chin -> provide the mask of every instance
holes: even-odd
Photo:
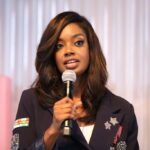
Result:
[[[83,74],[85,72],[83,71],[77,70],[73,70],[78,76]]]

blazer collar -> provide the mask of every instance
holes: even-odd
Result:
[[[73,124],[72,135],[71,134],[72,138],[73,138],[84,146],[87,150],[91,150],[89,145],[86,141],[78,125],[76,121],[75,120]]]
[[[99,109],[97,113],[96,122],[90,141],[90,143],[88,144],[85,139],[78,126],[76,122],[74,122],[74,126],[72,132],[72,137],[74,138],[86,147],[88,150],[93,149],[100,149],[98,148],[105,149],[109,149],[113,142],[117,132],[124,118],[124,116],[121,112],[121,108],[119,104],[116,102],[114,103],[113,97],[115,96],[110,92],[108,90],[103,98],[103,99]],[[107,129],[108,126],[104,123],[106,123],[110,125],[110,128]],[[111,121],[112,119],[117,121],[116,123]]]
[[[98,149],[99,147],[102,149],[110,149],[110,146],[112,146],[114,139],[118,130],[118,129],[122,123],[122,122],[124,118],[123,116],[124,116],[121,112],[121,108],[119,104],[119,103],[116,102],[116,96],[115,96],[111,93],[112,92],[106,91],[106,93],[104,97],[103,98],[102,102],[98,111],[97,114],[95,127],[93,131],[89,145],[94,149]],[[111,121],[114,120],[116,121]],[[114,96],[115,98],[114,100]]]
[[[119,104],[116,100],[116,96],[114,96],[111,92],[107,90],[106,93],[103,98],[99,109],[97,113],[96,122],[96,123],[93,130],[89,144],[86,141],[76,121],[73,121],[73,125],[71,137],[75,140],[82,144],[85,148],[85,149],[89,150],[96,149],[96,150],[100,148],[103,149],[109,149],[113,142],[118,129],[121,125],[124,118],[124,114],[122,113],[121,112],[121,108]],[[118,123],[114,125],[111,122],[111,118],[115,118],[116,119]],[[111,125],[110,128],[111,129],[106,129],[106,125],[104,124],[107,122]],[[52,109],[50,109],[49,110],[52,114]]]

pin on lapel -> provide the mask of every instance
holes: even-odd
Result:
[[[125,141],[121,141],[116,144],[118,145],[111,146],[109,150],[127,150],[127,145]]]
[[[117,143],[116,150],[126,150],[127,149],[127,145],[125,141],[119,141],[121,142]]]
[[[108,130],[109,129],[110,131],[111,127],[111,124],[107,121],[103,124],[105,125],[105,129]]]
[[[106,130],[110,130],[112,125],[114,126],[119,123],[117,120],[117,118],[113,117],[115,118],[111,117],[110,116],[110,120],[105,122],[104,125]]]
[[[117,123],[118,124],[117,118],[110,117],[110,122],[114,127]]]
[[[110,150],[115,150],[115,147],[110,147]]]

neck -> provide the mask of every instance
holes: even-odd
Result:
[[[82,81],[81,76],[78,76],[76,81],[74,85],[74,97],[78,97],[79,98],[80,97],[81,99],[82,87],[81,89],[82,85]]]
[[[78,120],[77,122],[80,127],[89,126],[90,125],[94,125],[96,123],[93,122],[89,123],[81,122]]]

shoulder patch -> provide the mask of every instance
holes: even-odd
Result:
[[[29,125],[29,118],[19,118],[21,119],[17,119],[14,123],[13,129],[15,129],[19,127],[28,127]]]

